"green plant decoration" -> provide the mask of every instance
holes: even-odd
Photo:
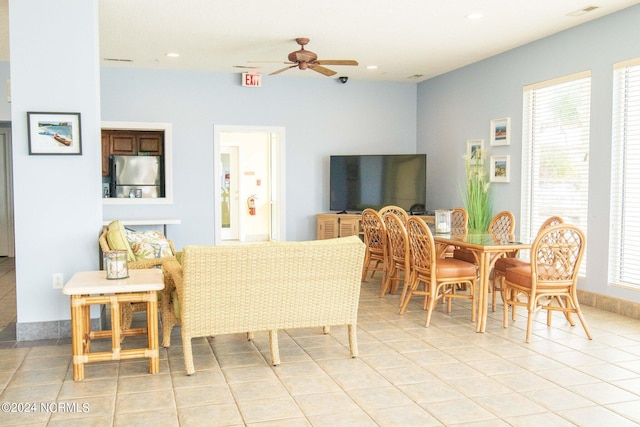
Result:
[[[483,160],[486,156],[486,152],[482,151],[471,160],[465,155],[466,187],[463,196],[464,205],[468,213],[468,227],[469,231],[486,232],[492,217],[491,191],[488,172],[486,171]]]

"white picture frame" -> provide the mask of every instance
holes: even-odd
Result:
[[[490,125],[490,146],[506,146],[510,145],[510,118],[503,118],[495,119],[491,120]]]
[[[474,140],[467,140],[467,144],[466,157],[470,164],[483,164],[485,155],[485,147],[483,139],[476,139]]]
[[[500,155],[498,156],[491,156],[490,161],[490,181],[498,183],[506,183],[510,182],[510,155]]]

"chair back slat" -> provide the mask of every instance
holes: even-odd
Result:
[[[580,263],[583,257],[585,248],[585,235],[580,229],[573,225],[563,223],[542,229],[533,243],[531,251],[531,264],[533,268],[533,273],[538,285],[549,286],[564,284],[570,281],[572,285],[576,284]]]
[[[389,212],[394,213],[401,221],[406,228],[406,226],[409,217],[408,213],[402,208],[398,206],[390,205],[389,205],[380,209],[379,214],[384,218],[385,214]]]
[[[451,216],[451,228],[457,230],[463,230],[463,234],[467,234],[468,220],[468,212],[463,208],[453,208]]]
[[[386,246],[386,227],[379,213],[373,209],[367,208],[362,213],[362,219],[361,224],[364,234],[364,241],[369,250],[374,250],[383,251]]]
[[[513,214],[509,211],[502,211],[495,215],[492,219],[489,225],[488,231],[492,234],[513,234],[515,230],[515,220]]]
[[[420,271],[423,275],[429,275],[435,260],[435,245],[433,237],[428,227],[422,218],[418,217],[410,217],[407,224],[407,231],[409,239],[413,268]]]
[[[543,230],[551,226],[560,224],[564,223],[564,221],[561,217],[557,216],[552,216],[545,220],[541,226],[540,225],[539,231]]]
[[[407,232],[405,226],[400,218],[395,214],[391,212],[387,212],[383,217],[387,232],[387,239],[390,250],[390,254],[396,263],[404,263],[405,260],[409,251],[409,245]]]

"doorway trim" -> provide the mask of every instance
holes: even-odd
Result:
[[[239,155],[240,147],[237,145],[227,145],[225,144],[220,146],[221,156],[228,153],[229,159],[229,170],[230,176],[235,178],[229,180],[230,184],[228,188],[228,192],[229,228],[221,228],[221,240],[238,240],[240,235],[239,216],[239,205],[238,201],[240,192],[239,167]],[[223,171],[226,171],[223,164]],[[224,187],[223,183],[220,188]],[[222,165],[222,161],[219,163]]]
[[[272,225],[272,229],[269,234],[278,236],[278,240],[286,241],[286,222],[285,173],[286,169],[285,154],[285,128],[274,126],[249,126],[227,125],[214,125],[213,130],[214,135],[213,142],[213,166],[214,197],[214,244],[219,245],[222,241],[222,224],[220,208],[221,204],[221,197],[220,192],[216,190],[222,187],[221,176],[218,170],[221,151],[221,134],[228,132],[232,133],[255,132],[261,132],[274,134],[278,135],[277,147],[271,147],[270,152],[276,156],[276,159],[270,159],[272,165],[277,164],[276,168],[270,168],[270,181],[275,183],[276,194],[271,194],[269,203],[275,212],[274,217],[278,223]],[[276,230],[272,230],[275,225]]]
[[[7,253],[3,255],[10,257],[15,257],[15,242],[13,190],[12,153],[12,144],[11,140],[12,132],[11,127],[0,126],[0,132],[3,136],[3,142],[1,147],[4,157],[4,175],[3,179],[5,188],[2,190],[5,194],[5,212],[4,212],[7,229],[6,241],[6,247]]]

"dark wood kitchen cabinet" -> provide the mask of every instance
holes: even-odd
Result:
[[[109,159],[110,151],[109,142],[109,138],[108,133],[102,132],[101,138],[102,152],[102,176],[109,176]]]
[[[163,156],[164,140],[164,131],[116,130],[102,130],[101,136],[102,146],[102,176],[109,176],[109,157],[112,155],[138,155]]]

